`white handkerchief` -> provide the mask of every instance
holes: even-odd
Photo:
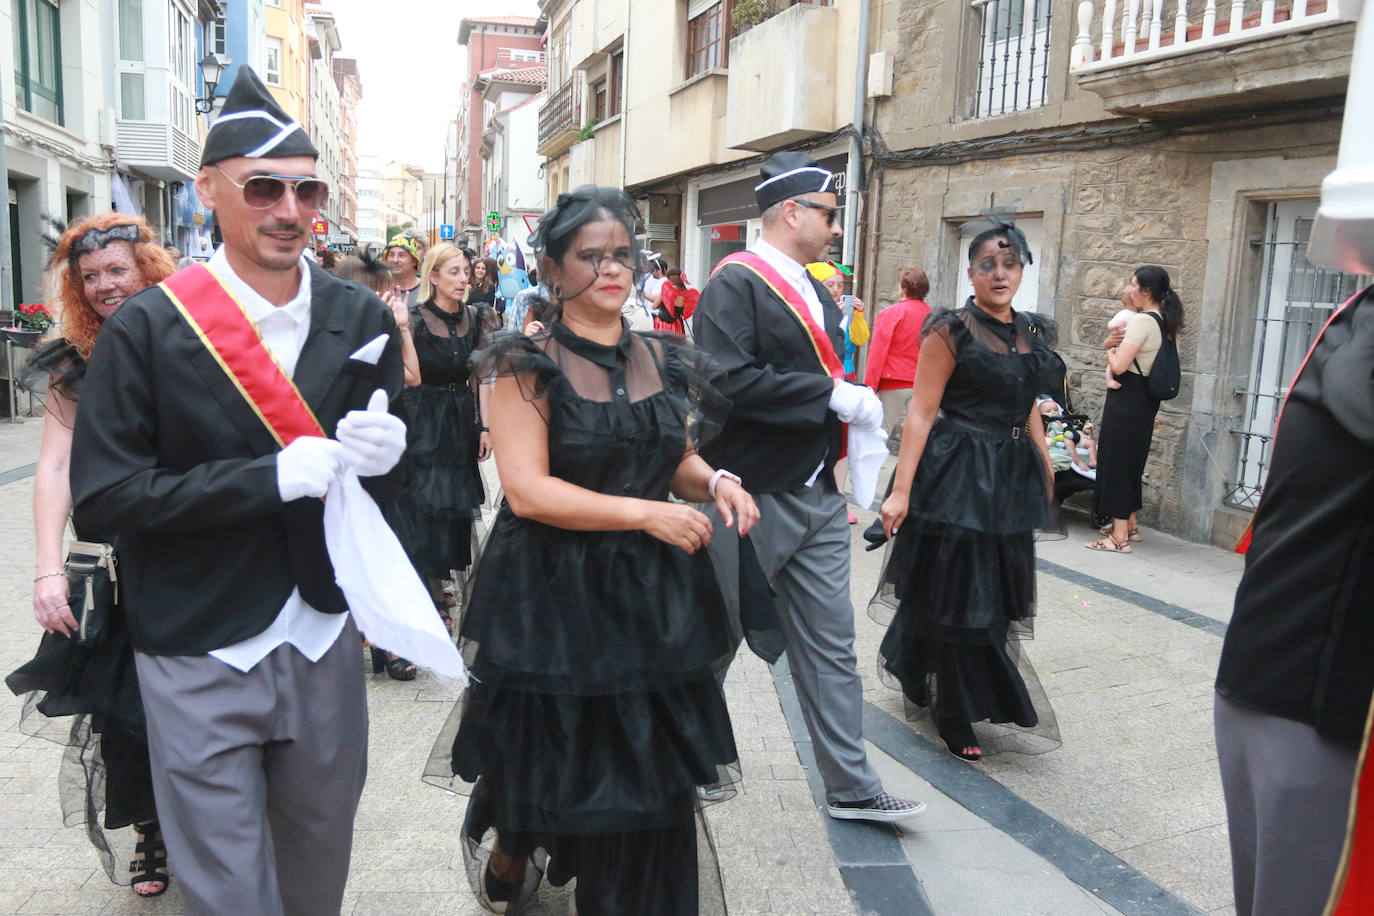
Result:
[[[323,524],[326,544],[338,583],[358,627],[374,646],[395,653],[443,678],[450,678],[465,686],[468,676],[461,657],[435,611],[426,588],[371,496],[364,490],[352,469],[343,471],[330,486],[325,502]]]
[[[849,473],[854,501],[860,506],[869,507],[873,501],[881,468],[888,455],[886,431],[880,426],[864,427],[851,423],[848,428],[848,445]]]
[[[389,335],[382,333],[373,339],[350,355],[350,359],[358,360],[374,366],[378,363],[389,339]]]

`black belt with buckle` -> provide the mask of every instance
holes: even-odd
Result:
[[[940,416],[936,423],[946,424],[956,429],[975,434],[1014,440],[1019,438],[1026,433],[1025,426],[1004,427],[980,424],[947,416]]]

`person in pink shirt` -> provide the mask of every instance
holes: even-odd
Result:
[[[902,299],[877,313],[865,371],[864,383],[878,393],[884,409],[884,425],[893,441],[900,439],[907,415],[919,352],[921,329],[931,309],[923,300],[929,291],[930,283],[926,272],[918,267],[903,268],[900,279]]]

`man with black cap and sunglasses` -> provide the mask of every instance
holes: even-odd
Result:
[[[123,588],[147,721],[155,795],[168,851],[190,913],[319,914],[339,912],[349,864],[354,816],[366,773],[367,717],[358,638],[323,541],[323,495],[345,467],[354,470],[374,496],[395,495],[405,424],[386,409],[403,385],[400,347],[391,313],[369,289],[333,277],[302,257],[313,219],[330,190],[316,175],[316,150],[299,124],[290,121],[252,70],[243,66],[207,138],[195,190],[217,219],[224,242],[207,265],[192,265],[129,300],[108,320],[91,360],[74,439],[71,479],[76,517],[95,530],[118,532]]]
[[[802,152],[783,152],[765,161],[755,193],[763,221],[762,238],[748,251],[729,256],[718,265],[700,297],[694,320],[695,343],[721,363],[727,374],[719,389],[733,401],[733,410],[719,437],[700,450],[710,464],[738,476],[758,501],[761,518],[749,536],[753,552],[739,547],[740,539],[727,537],[720,516],[705,506],[717,529],[710,548],[728,602],[739,612],[740,584],[753,578],[744,564],[757,564],[777,594],[790,669],[827,793],[829,814],[834,818],[886,822],[905,820],[923,812],[925,804],[888,795],[867,757],[862,735],[863,702],[854,649],[854,614],[850,598],[850,543],[846,501],[837,489],[832,469],[840,456],[843,422],[877,426],[883,407],[870,389],[844,381],[840,308],[803,265],[825,258],[840,234],[833,174]]]

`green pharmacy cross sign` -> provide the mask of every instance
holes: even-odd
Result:
[[[499,232],[502,227],[502,218],[498,211],[492,211],[488,213],[486,220],[486,228],[492,232]]]

